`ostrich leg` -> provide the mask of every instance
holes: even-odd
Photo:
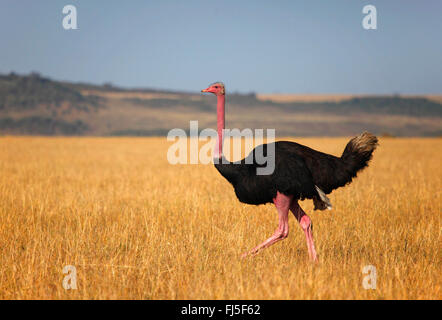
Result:
[[[286,238],[287,238],[289,230],[288,219],[288,214],[290,207],[290,203],[291,205],[293,196],[288,196],[277,192],[277,194],[273,201],[278,212],[279,220],[279,224],[273,235],[250,251],[243,254],[242,257],[243,258],[250,254],[253,255],[257,254],[259,250],[268,247],[277,242]]]
[[[313,237],[313,225],[310,218],[308,216],[298,204],[297,200],[293,200],[290,209],[299,223],[305,234],[308,248],[309,255],[311,260],[317,263],[317,255],[314,244]]]

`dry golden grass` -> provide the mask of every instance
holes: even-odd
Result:
[[[376,97],[380,97],[383,95],[357,94],[266,94],[257,94],[257,98],[260,100],[268,100],[279,103],[304,102],[339,102],[350,99],[354,98],[369,97],[371,96]],[[408,94],[402,95],[401,93],[400,97],[411,98],[426,98],[433,101],[440,103],[442,102],[442,95],[438,94],[428,94],[416,95]],[[391,97],[391,95],[387,95],[385,96]]]
[[[383,95],[357,94],[286,94],[282,93],[278,94],[258,93],[257,98],[264,101],[267,100],[279,103],[304,102],[340,102],[346,100],[352,99],[352,98],[372,96],[379,97]],[[180,99],[182,95],[171,93],[155,93],[139,91],[114,91],[82,90],[82,94],[87,96],[92,95],[110,99],[121,99],[134,98],[150,100],[151,99]],[[426,94],[419,95],[405,94],[400,97],[408,97],[425,98],[442,104],[442,95],[438,94]],[[202,100],[202,96],[200,94],[196,94],[188,97],[194,100]],[[385,95],[390,97],[392,95]]]
[[[279,103],[304,102],[339,102],[357,97],[360,97],[360,95],[348,94],[257,94],[257,98],[260,100],[268,100]]]
[[[0,139],[0,299],[331,299],[441,299],[441,198],[442,182],[441,161],[442,139],[382,139],[371,166],[350,185],[335,192],[330,196],[335,209],[329,212],[313,212],[311,200],[301,203],[312,219],[319,260],[317,266],[309,262],[304,236],[295,220],[290,216],[290,238],[263,251],[257,257],[240,260],[240,254],[270,236],[277,224],[277,213],[271,205],[255,207],[241,204],[236,199],[232,189],[211,165],[168,165],[165,152],[170,144],[164,138],[48,138],[8,137]],[[324,152],[340,154],[348,140],[343,138],[295,139]],[[78,276],[78,290],[67,290],[62,287],[64,265],[76,265]],[[376,266],[378,275],[376,290],[364,290],[362,268],[369,264]]]
[[[313,94],[273,93],[259,93],[256,95],[259,100],[269,100],[275,102],[281,103],[300,102],[339,102],[355,98],[371,97],[382,97],[382,95],[358,94]],[[438,94],[401,94],[400,96],[404,98],[426,98],[435,102],[442,103],[442,95]],[[384,95],[387,97],[391,97],[391,95]]]

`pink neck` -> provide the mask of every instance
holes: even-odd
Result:
[[[221,158],[223,153],[223,131],[225,127],[225,95],[220,95],[218,96],[217,97],[217,129],[218,135],[217,144],[215,148],[214,157],[217,158]]]

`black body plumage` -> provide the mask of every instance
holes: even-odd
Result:
[[[256,157],[257,152],[267,157],[268,144],[264,144],[257,147],[245,158],[237,162],[230,162],[223,158],[215,167],[232,185],[239,200],[244,203],[257,205],[272,202],[278,192],[288,195],[292,195],[295,199],[312,199],[319,202],[324,197],[319,194],[316,186],[326,194],[335,189],[350,183],[359,171],[367,166],[377,145],[377,138],[373,135],[365,132],[349,141],[341,157],[326,154],[293,142],[283,141],[275,142],[275,169],[271,175],[256,175],[256,169],[260,166],[265,166],[257,164]]]

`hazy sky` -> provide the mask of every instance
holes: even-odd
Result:
[[[44,0],[0,0],[0,73],[14,72],[23,73],[37,71],[46,76],[57,79],[98,83],[108,82],[127,87],[149,87],[197,91],[214,81],[225,81],[228,90],[245,92],[334,93],[442,93],[442,0],[410,1],[405,0],[273,1],[206,1],[158,1]],[[64,30],[62,26],[62,8],[68,4],[75,4],[78,15],[78,30]],[[362,7],[371,3],[377,7],[377,30],[363,30],[361,22],[364,16]]]

